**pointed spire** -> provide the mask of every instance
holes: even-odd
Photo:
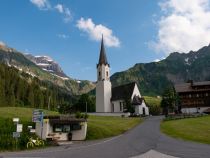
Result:
[[[101,64],[107,65],[108,63],[105,50],[103,39],[103,33],[102,35],[102,39],[101,44],[100,55],[98,65],[103,65]]]

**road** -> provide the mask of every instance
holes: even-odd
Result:
[[[165,135],[160,132],[160,125],[161,117],[151,117],[146,119],[143,123],[131,130],[122,135],[108,139],[104,140],[80,143],[75,144],[49,148],[45,149],[31,151],[15,152],[2,153],[1,156],[6,157],[40,157],[63,158],[71,157],[74,158],[125,158],[137,156],[138,157],[145,157],[143,154],[147,153],[153,155],[153,157],[157,157],[158,153],[166,154],[177,157],[188,158],[210,158],[210,145],[188,142],[171,138]]]

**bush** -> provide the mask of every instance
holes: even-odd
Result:
[[[26,149],[26,145],[30,136],[30,134],[27,128],[27,126],[33,124],[30,122],[21,122],[23,125],[23,132],[21,132],[20,136],[21,137],[17,139],[17,143],[15,138],[13,138],[13,132],[17,131],[16,130],[16,126],[13,122],[12,119],[8,119],[0,118],[0,150],[16,150],[16,142],[17,144],[17,149]]]
[[[86,113],[84,113],[76,112],[75,117],[78,118],[82,118],[86,119],[90,116]]]

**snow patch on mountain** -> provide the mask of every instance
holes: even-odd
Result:
[[[54,61],[51,57],[47,56],[34,56],[30,54],[25,54],[26,57],[38,66],[42,68],[43,70],[48,72],[61,78],[66,80],[67,78],[69,79],[68,77],[62,70],[58,63]]]

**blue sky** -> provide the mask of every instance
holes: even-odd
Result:
[[[96,65],[98,61],[101,35],[103,33],[104,35],[108,60],[111,66],[111,74],[125,70],[138,63],[144,63],[156,61],[165,57],[171,52],[175,51],[184,52],[191,50],[196,50],[205,45],[208,45],[210,41],[210,22],[206,22],[210,15],[209,0],[181,0],[158,0],[160,1],[152,0],[20,0],[1,0],[0,11],[0,17],[1,21],[0,30],[0,41],[18,50],[35,55],[47,55],[51,57],[60,64],[65,73],[71,77],[79,79],[96,80]]]

